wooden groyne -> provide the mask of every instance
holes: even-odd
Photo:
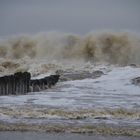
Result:
[[[51,75],[47,77],[41,79],[37,79],[33,80],[31,78],[31,74],[28,72],[20,72],[16,73],[12,75],[4,76],[0,77],[0,95],[18,95],[27,94],[29,92],[35,92],[39,91],[44,90],[51,87],[51,86],[56,84],[57,83],[59,79],[59,75]]]
[[[41,79],[38,79],[30,80],[30,92],[35,92],[43,90],[50,88],[52,87],[50,86],[54,86],[58,81],[60,76],[58,75],[51,75],[46,77],[45,77]]]

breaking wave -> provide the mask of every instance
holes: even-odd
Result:
[[[10,68],[18,70],[25,69],[35,69],[30,65],[36,64],[41,67],[41,71],[46,71],[45,67],[49,68],[48,64],[54,67],[60,66],[59,63],[69,64],[73,64],[78,65],[76,64],[82,63],[89,62],[93,64],[96,63],[105,63],[123,65],[137,64],[138,66],[140,63],[140,37],[129,32],[100,32],[96,33],[92,32],[84,36],[54,32],[47,33],[40,33],[36,35],[32,36],[28,35],[22,35],[8,38],[0,40],[0,63],[1,61],[0,69],[0,73]],[[42,59],[44,64],[38,65],[41,61]],[[21,68],[21,66],[24,67],[25,68]],[[43,66],[43,70],[42,69]]]

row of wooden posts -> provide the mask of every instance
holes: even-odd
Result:
[[[17,72],[19,73],[14,73],[16,74],[0,77],[0,95],[20,95],[25,94],[29,92],[36,92],[42,90],[44,90],[48,88],[57,83],[59,79],[59,75],[53,75],[46,77],[45,77],[41,79],[36,79],[32,80],[31,78],[31,74],[28,72]]]
[[[29,92],[30,79],[31,77],[30,73],[26,72],[22,73],[23,72],[19,72],[17,73],[13,74],[15,75],[11,75],[0,77],[0,95],[13,95],[20,94],[24,94]]]

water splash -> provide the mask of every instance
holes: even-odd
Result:
[[[33,36],[25,35],[18,36],[5,39],[0,41],[0,62],[8,64],[6,68],[1,64],[0,69],[2,71],[11,67],[11,63],[19,63],[15,66],[15,70],[17,69],[17,65],[22,67],[24,65],[29,70],[36,68],[43,67],[40,65],[49,65],[47,64],[57,65],[60,69],[60,66],[63,70],[66,66],[70,68],[77,67],[89,62],[92,64],[99,63],[105,63],[123,65],[137,64],[138,66],[140,63],[140,37],[129,32],[104,32],[96,33],[92,32],[84,36],[54,32],[48,33],[41,33]],[[10,63],[6,63],[10,61],[8,60],[12,61]]]

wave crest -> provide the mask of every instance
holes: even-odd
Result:
[[[55,60],[57,63],[66,62],[68,64],[73,64],[77,65],[77,64],[85,62],[96,63],[104,63],[124,65],[136,64],[139,65],[140,63],[140,38],[139,36],[129,32],[110,32],[90,33],[84,36],[55,32],[51,32],[49,33],[41,33],[33,36],[27,35],[12,37],[0,41],[0,61],[2,62],[5,60],[10,60],[14,61],[19,62],[21,59],[25,61],[25,63],[29,63],[28,61],[32,62],[32,64],[37,60],[38,62],[43,59],[44,59],[45,65],[48,61],[50,63]]]

